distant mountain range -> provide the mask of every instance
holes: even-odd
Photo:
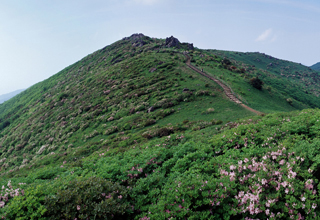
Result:
[[[320,71],[320,62],[319,62],[315,64],[309,67],[312,69],[318,71]]]
[[[17,90],[6,94],[0,95],[0,104],[10,99],[20,93],[26,89],[19,89],[21,90]]]

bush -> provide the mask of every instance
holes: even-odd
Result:
[[[130,213],[131,207],[127,199],[127,191],[125,187],[97,177],[91,177],[87,179],[81,178],[70,182],[64,188],[58,191],[56,195],[52,196],[47,196],[45,199],[45,205],[47,209],[47,214],[45,215],[51,219],[122,219],[126,213]]]
[[[44,191],[39,187],[35,188],[30,188],[26,190],[24,196],[16,196],[8,205],[5,209],[6,215],[6,219],[10,219],[29,220],[29,219],[36,220],[44,220],[45,218],[46,208],[44,205]]]
[[[250,84],[257,89],[260,90],[262,89],[262,85],[264,84],[258,77],[254,77],[250,79]]]
[[[145,127],[148,126],[152,125],[156,123],[156,121],[152,119],[147,119],[144,124]]]

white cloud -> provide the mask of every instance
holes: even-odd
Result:
[[[268,38],[272,35],[273,31],[271,28],[266,30],[256,39],[257,42],[261,41],[265,41],[269,39]]]
[[[159,2],[159,0],[132,0],[136,3],[146,5],[153,5]]]

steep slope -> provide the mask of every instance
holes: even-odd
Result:
[[[312,69],[318,71],[320,71],[320,62],[319,62],[315,64],[310,67]]]
[[[20,89],[22,90],[17,90],[6,94],[0,95],[0,104],[6,101],[20,93],[26,89]]]

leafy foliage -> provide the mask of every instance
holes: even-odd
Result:
[[[114,184],[101,178],[91,177],[87,179],[81,178],[74,180],[67,184],[54,195],[46,197],[45,201],[45,205],[47,208],[46,216],[50,219],[95,219],[117,219],[124,218],[123,215],[130,213],[131,206],[129,204],[127,197],[127,191],[124,186],[120,186],[119,184]]]

